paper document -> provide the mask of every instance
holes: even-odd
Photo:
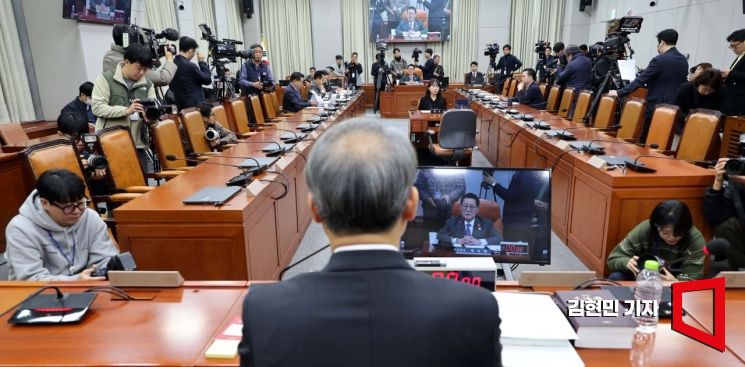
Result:
[[[502,363],[504,367],[528,367],[541,366],[564,367],[584,367],[584,364],[574,348],[568,340],[555,340],[543,341],[531,340],[531,344],[523,344],[524,339],[501,338],[502,348]]]
[[[542,339],[555,340],[575,340],[577,336],[567,319],[549,295],[530,293],[506,292],[492,292],[497,300],[499,308],[499,314],[501,321],[500,329],[502,338]]]
[[[617,60],[618,65],[621,76],[623,80],[633,81],[636,77],[636,64],[634,59],[629,59],[627,60]]]

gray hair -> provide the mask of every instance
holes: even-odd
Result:
[[[323,221],[333,233],[346,235],[384,232],[391,229],[402,214],[406,200],[415,180],[417,163],[415,151],[405,135],[389,127],[385,127],[383,121],[358,118],[344,121],[332,127],[315,143],[305,169],[305,177],[316,208]]]

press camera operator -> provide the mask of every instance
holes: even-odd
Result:
[[[79,114],[72,112],[64,112],[57,118],[57,123],[58,135],[71,140],[75,143],[75,148],[79,155],[78,157],[88,179],[90,190],[93,195],[106,195],[109,191],[105,182],[108,163],[102,156],[95,154],[84,139],[91,137],[95,142],[97,138],[94,134],[89,134],[89,125],[85,118]]]
[[[514,72],[522,67],[522,62],[515,56],[511,54],[511,45],[507,44],[503,46],[503,56],[499,60],[496,66],[496,69],[498,73],[497,86],[497,93],[500,93],[504,84],[505,80],[512,77],[512,75]]]
[[[560,65],[556,80],[556,84],[563,86],[565,88],[574,88],[575,91],[587,90],[592,88],[591,77],[592,79],[592,62],[580,50],[576,45],[570,45],[566,50],[568,62],[565,67]],[[575,93],[569,109],[569,117],[573,117],[573,112],[576,99],[579,93]]]
[[[394,48],[393,53],[394,57],[389,66],[392,74],[395,79],[400,79],[404,76],[404,71],[407,67],[406,60],[401,57],[401,52],[399,48]]]
[[[552,50],[549,43],[540,41],[536,45],[536,52],[539,56],[539,59],[536,65],[536,69],[538,79],[536,80],[540,83],[546,83],[550,73],[549,67],[554,61],[554,56],[551,54]]]
[[[705,219],[714,229],[715,237],[729,240],[731,247],[727,254],[727,260],[734,269],[745,268],[745,202],[742,198],[745,198],[745,166],[742,159],[735,159],[721,158],[714,167],[716,174],[714,184],[706,190],[703,203],[703,214]],[[740,150],[743,151],[743,137],[741,137]],[[725,181],[725,175],[729,176],[729,181]]]
[[[123,61],[126,50],[123,46],[123,34],[128,34],[130,30],[130,25],[118,24],[113,27],[112,34],[114,42],[109,50],[105,53],[102,64],[104,72],[116,69],[117,65]],[[174,62],[174,55],[167,46],[164,51],[166,60],[159,69],[152,69],[147,72],[146,76],[156,87],[169,85],[176,73],[177,67]]]
[[[196,106],[200,103],[205,101],[205,97],[202,89],[202,85],[210,85],[212,81],[211,73],[204,54],[197,51],[198,46],[197,41],[189,37],[185,36],[179,40],[179,52],[174,61],[178,68],[175,76],[170,85],[170,89],[174,94],[176,104],[180,110]],[[198,66],[191,62],[191,61],[196,54],[198,61]]]
[[[564,56],[565,44],[562,42],[556,42],[552,48],[554,55],[551,62],[547,63],[547,67],[548,73],[546,77],[549,85],[555,81],[559,67],[563,67],[567,65],[567,60],[565,54]]]
[[[274,88],[274,81],[271,67],[262,60],[263,54],[263,47],[257,43],[250,46],[252,57],[241,65],[239,84],[244,95],[259,94],[264,90]]]
[[[348,85],[350,89],[354,88],[355,89],[362,87],[362,79],[363,69],[362,65],[358,61],[358,53],[354,51],[351,55],[351,60],[347,63],[345,63],[345,73],[347,80]]]

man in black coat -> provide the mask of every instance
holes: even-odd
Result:
[[[306,107],[318,105],[316,100],[307,101],[303,99],[300,89],[303,85],[303,74],[299,72],[293,72],[290,77],[290,83],[285,87],[283,97],[283,110],[289,112],[297,112]]]
[[[745,115],[745,85],[745,29],[741,29],[734,32],[728,36],[729,48],[737,55],[729,69],[722,69],[722,75],[725,79],[723,96],[723,100],[721,104],[721,112],[727,116]]]
[[[522,67],[522,62],[515,56],[511,54],[511,45],[505,44],[503,47],[503,56],[499,60],[496,66],[496,70],[498,74],[497,85],[497,93],[501,93],[502,88],[504,84],[504,81],[511,77],[514,72]]]
[[[180,111],[186,108],[195,107],[205,100],[202,85],[208,85],[212,82],[211,75],[208,64],[206,63],[204,54],[196,51],[198,45],[196,41],[189,37],[185,36],[180,38],[179,43],[179,54],[174,58],[174,62],[178,67],[173,79],[170,84],[170,89],[174,94],[175,101]],[[199,65],[197,66],[190,61],[196,53]]]
[[[725,171],[724,167],[729,158],[720,158],[714,168],[716,175],[713,185],[706,190],[703,202],[703,217],[713,228],[715,237],[728,240],[732,246],[727,252],[726,258],[732,268],[736,270],[740,268],[745,269],[745,208],[745,187],[741,176],[731,176],[729,182],[725,182]]]
[[[433,78],[433,74],[435,70],[435,66],[434,61],[432,56],[434,52],[431,48],[427,48],[424,53],[425,57],[425,63],[422,69],[423,75],[423,80],[430,80]]]
[[[452,217],[447,220],[444,227],[438,231],[438,247],[444,247],[463,246],[476,247],[495,246],[500,244],[501,239],[492,222],[479,216],[478,217],[480,201],[477,195],[470,193],[466,193],[460,200],[460,207],[461,215],[456,217]]]
[[[475,60],[470,65],[471,71],[465,75],[465,85],[480,85],[484,84],[484,74],[478,71],[478,64]]]
[[[72,101],[63,107],[60,113],[61,116],[67,113],[73,113],[79,116],[83,120],[87,121],[89,123],[95,124],[96,119],[91,110],[92,99],[91,97],[94,84],[90,82],[85,82],[79,86],[79,95]]]
[[[523,70],[521,83],[517,87],[518,90],[516,96],[511,98],[510,100],[536,109],[545,109],[545,100],[538,85],[535,81],[536,75],[536,71],[529,68]]]
[[[674,104],[679,87],[687,81],[688,63],[685,57],[676,48],[678,33],[673,29],[666,29],[657,34],[658,43],[657,48],[659,55],[654,57],[646,68],[636,79],[626,86],[616,91],[610,90],[609,95],[624,97],[646,84],[648,89],[646,111],[646,119],[641,137],[641,142],[645,142],[652,113],[657,104]]]
[[[251,287],[243,305],[243,332],[239,349],[241,366],[272,366],[345,367],[349,366],[422,367],[458,366],[481,367],[501,366],[500,321],[497,303],[492,294],[482,288],[431,276],[413,270],[399,251],[400,240],[408,222],[417,216],[418,192],[412,185],[417,171],[417,156],[407,137],[374,120],[356,119],[332,126],[314,145],[304,174],[310,192],[307,200],[313,220],[321,224],[330,241],[333,254],[323,271],[306,273],[276,284]]]

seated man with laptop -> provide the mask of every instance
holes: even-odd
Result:
[[[495,246],[500,244],[501,239],[492,222],[488,220],[478,216],[480,201],[477,195],[470,193],[466,193],[460,200],[460,216],[449,218],[442,229],[438,233],[438,247],[442,248],[453,247],[476,247],[483,248],[487,246]]]

